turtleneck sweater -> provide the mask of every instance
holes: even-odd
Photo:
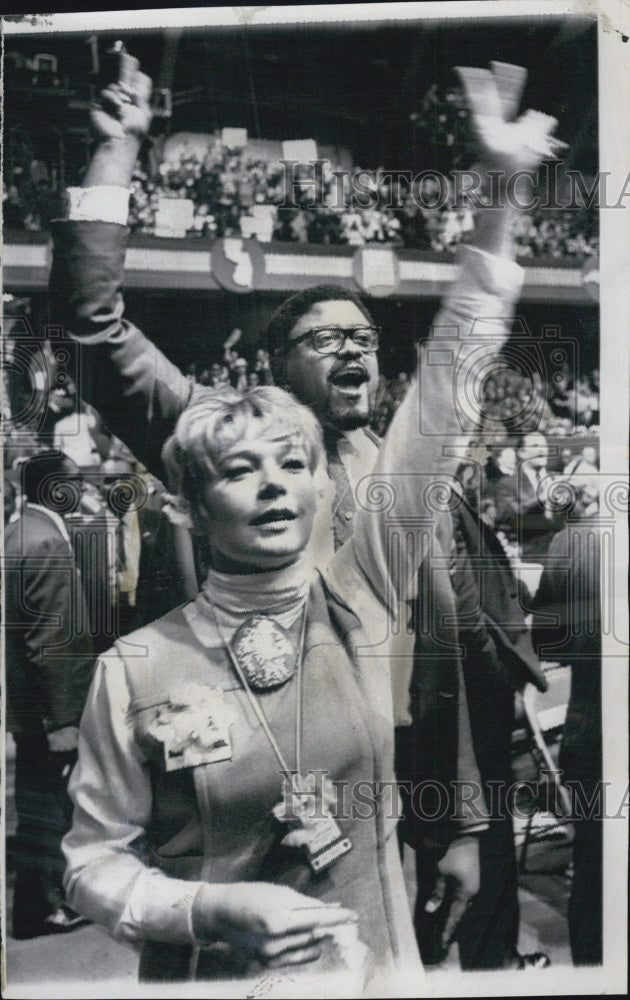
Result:
[[[224,574],[211,569],[196,600],[182,609],[189,625],[198,640],[209,649],[223,647],[225,640],[230,641],[238,628],[255,615],[264,615],[272,617],[287,631],[298,618],[308,597],[314,571],[309,559],[303,555],[293,564],[282,569],[242,575]]]

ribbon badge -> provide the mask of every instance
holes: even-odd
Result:
[[[226,705],[222,690],[191,682],[175,697],[170,697],[168,702],[158,709],[157,716],[148,728],[148,732],[164,746],[165,765],[167,772],[232,759],[232,751],[229,733],[229,727],[236,717],[234,710]]]

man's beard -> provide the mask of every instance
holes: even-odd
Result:
[[[370,415],[363,413],[352,412],[334,417],[328,417],[325,422],[330,427],[339,431],[351,431],[369,425],[370,421]]]

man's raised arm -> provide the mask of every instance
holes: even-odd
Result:
[[[80,188],[69,188],[66,220],[53,223],[53,259],[49,286],[52,318],[80,347],[80,396],[96,408],[112,430],[152,472],[162,477],[160,452],[177,419],[189,401],[194,386],[124,315],[122,292],[126,248],[129,191],[135,162],[151,121],[150,98],[151,80],[138,69],[138,61],[122,50],[119,80],[102,91],[100,103],[91,110],[91,123],[96,147]]]

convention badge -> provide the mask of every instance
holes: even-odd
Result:
[[[183,688],[180,693],[158,709],[156,717],[148,728],[148,732],[163,746],[166,772],[232,759],[232,751],[229,733],[229,727],[236,717],[234,710],[227,706],[221,689],[191,683]]]
[[[352,847],[351,839],[344,836],[331,811],[331,806],[337,797],[331,781],[324,775],[318,789],[315,774],[311,773],[306,778],[296,773],[283,783],[283,800],[273,808],[274,817],[289,826],[289,831],[281,841],[283,846],[302,848],[305,852],[312,870],[317,873],[330,867],[336,860],[350,851]]]

